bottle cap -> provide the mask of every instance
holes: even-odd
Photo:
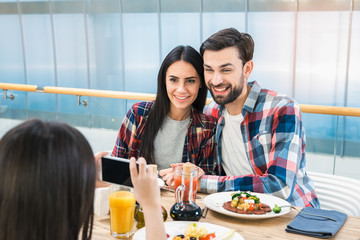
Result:
[[[189,173],[193,172],[195,166],[193,166],[195,165],[189,162],[188,162],[184,164],[183,165],[183,172],[185,173]]]
[[[152,172],[157,173],[157,165],[155,164],[148,164],[147,166],[149,170],[154,171]]]

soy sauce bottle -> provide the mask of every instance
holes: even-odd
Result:
[[[177,188],[175,193],[176,195],[176,202],[170,210],[170,215],[174,220],[189,221],[198,221],[201,217],[201,208],[195,204],[194,200],[193,187],[193,179],[197,176],[194,165],[189,163],[188,165],[187,163],[183,165],[182,178],[182,184]]]

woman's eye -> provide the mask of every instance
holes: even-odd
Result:
[[[169,80],[172,82],[176,82],[178,80],[175,78],[170,78]]]

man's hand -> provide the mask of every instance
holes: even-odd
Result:
[[[174,188],[174,178],[175,168],[178,167],[182,167],[183,163],[177,163],[175,164],[171,164],[171,168],[164,169],[159,171],[159,175],[163,178],[164,182],[171,188]],[[194,165],[194,166],[197,171],[198,185],[197,187],[199,191],[200,189],[200,181],[201,177],[206,173],[199,167]]]

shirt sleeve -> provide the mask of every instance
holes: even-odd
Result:
[[[136,131],[137,127],[136,125],[134,107],[132,107],[128,112],[124,119],[123,120],[120,128],[118,134],[112,154],[113,156],[125,158],[129,158],[130,148],[132,144],[132,143],[136,138]]]
[[[221,191],[237,191],[237,190],[258,192],[263,193],[269,193],[287,200],[291,195],[296,183],[296,175],[299,168],[302,163],[305,148],[304,139],[304,132],[301,119],[300,109],[296,103],[289,102],[280,108],[274,113],[272,125],[272,134],[267,164],[263,170],[255,167],[253,163],[254,159],[249,159],[255,171],[254,174],[239,176],[212,176],[204,175],[201,179],[200,185],[201,191],[209,193]],[[250,152],[250,158],[255,157]]]

